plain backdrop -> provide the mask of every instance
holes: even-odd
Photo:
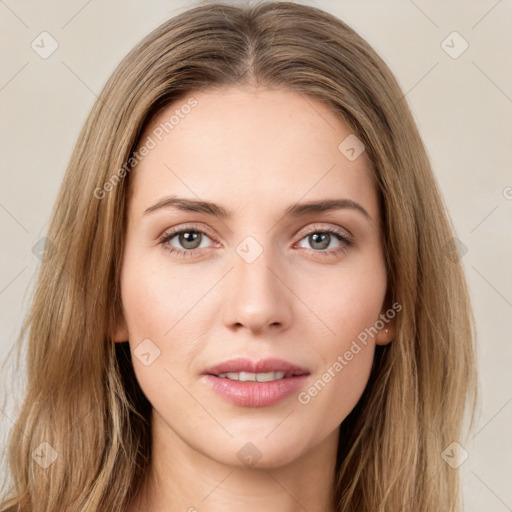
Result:
[[[469,456],[461,466],[466,511],[512,512],[512,436],[512,341],[509,328],[512,315],[512,143],[512,71],[510,55],[512,48],[512,2],[505,0],[456,1],[396,0],[318,0],[301,2],[327,10],[352,26],[374,47],[396,75],[414,115],[458,233],[478,326],[481,404],[476,429],[464,447]],[[102,86],[124,55],[155,26],[197,3],[167,0],[108,0],[30,1],[26,0],[0,0],[0,42],[2,50],[0,81],[1,134],[0,199],[0,326],[0,357],[5,358],[14,343],[27,310],[38,267],[37,244],[46,232],[49,216],[77,135]],[[7,432],[15,422],[17,406],[23,387],[23,373],[14,373],[12,355],[0,376],[7,402],[0,411],[0,440],[4,449]],[[47,57],[54,44],[59,46]]]

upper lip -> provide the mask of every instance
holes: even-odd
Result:
[[[256,361],[246,358],[237,358],[225,361],[207,368],[204,370],[203,374],[216,375],[233,372],[237,373],[241,372],[256,373],[277,372],[282,371],[291,375],[306,375],[310,373],[307,369],[281,359],[273,358],[269,358]]]

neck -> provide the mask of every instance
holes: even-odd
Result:
[[[185,442],[153,411],[153,449],[151,465],[144,484],[130,505],[128,512],[224,512],[228,506],[231,510],[241,509],[245,512],[258,512],[262,510],[278,510],[282,512],[335,512],[331,494],[334,485],[336,456],[339,430],[337,429],[313,449],[284,466],[260,467],[229,466],[200,453]]]

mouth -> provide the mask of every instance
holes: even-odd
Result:
[[[220,373],[214,376],[221,378],[226,378],[232,380],[244,382],[269,382],[295,376],[296,374],[282,371],[278,371],[276,372],[264,372],[260,373],[244,372],[236,372]]]
[[[204,378],[211,388],[228,401],[240,406],[251,407],[261,407],[275,404],[288,397],[303,386],[310,373],[307,369],[280,359],[269,359],[254,361],[248,359],[238,358],[208,368],[203,372]]]

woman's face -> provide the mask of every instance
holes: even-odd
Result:
[[[336,443],[339,425],[358,402],[368,380],[376,343],[386,344],[393,338],[393,321],[386,316],[385,294],[387,285],[380,226],[378,200],[363,147],[345,123],[322,102],[287,89],[251,91],[237,87],[194,93],[167,108],[147,127],[138,150],[139,163],[130,175],[132,190],[128,206],[127,234],[121,273],[121,287],[124,318],[115,336],[118,341],[129,339],[136,378],[153,408],[153,434],[168,447],[178,444],[211,459],[230,465],[274,466],[288,464],[323,443]],[[339,200],[328,209],[305,204]],[[240,358],[247,360],[236,366],[217,366]]]

